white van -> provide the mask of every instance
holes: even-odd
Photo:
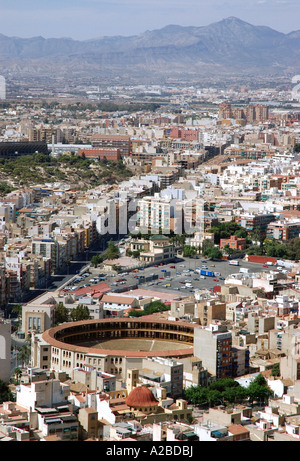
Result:
[[[239,266],[239,261],[237,260],[229,260],[229,265],[232,265]]]

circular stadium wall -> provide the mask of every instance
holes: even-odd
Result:
[[[51,369],[63,371],[72,377],[74,368],[90,366],[105,372],[114,374],[119,378],[124,378],[127,367],[132,367],[144,358],[157,357],[178,359],[193,356],[194,325],[181,322],[140,318],[139,319],[118,318],[112,319],[88,320],[61,324],[46,331],[42,334],[42,341],[51,347],[50,361],[49,365]]]

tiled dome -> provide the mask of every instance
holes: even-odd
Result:
[[[144,386],[138,386],[131,391],[125,401],[128,406],[131,407],[143,407],[141,408],[156,406],[159,404],[158,400],[155,398],[151,390],[148,388]]]

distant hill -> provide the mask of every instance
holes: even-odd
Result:
[[[203,27],[186,27],[170,25],[158,30],[147,31],[141,34],[127,37],[122,36],[104,37],[82,41],[77,41],[69,38],[47,39],[42,37],[22,38],[0,35],[0,73],[7,71],[25,75],[65,75],[74,71],[74,75],[115,74],[141,75],[146,74],[152,77],[165,75],[169,76],[181,73],[189,75],[225,75],[247,73],[277,75],[300,72],[300,30],[285,34],[264,26],[255,26],[234,17],[230,17],[221,21]]]

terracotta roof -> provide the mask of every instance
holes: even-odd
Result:
[[[105,283],[101,283],[90,287],[78,288],[78,289],[74,291],[74,293],[76,297],[81,296],[86,294],[90,294],[93,297],[98,297],[102,295],[104,293],[110,291],[110,287]]]
[[[228,431],[234,435],[249,433],[249,430],[243,426],[239,424],[235,424],[228,426]]]
[[[128,396],[125,401],[128,406],[133,407],[147,407],[154,406],[152,405],[158,406],[159,402],[158,401],[154,396],[151,390],[145,386],[138,386],[132,390]]]
[[[122,296],[114,295],[103,295],[101,302],[115,303],[120,304],[131,304],[137,299],[134,297]]]

